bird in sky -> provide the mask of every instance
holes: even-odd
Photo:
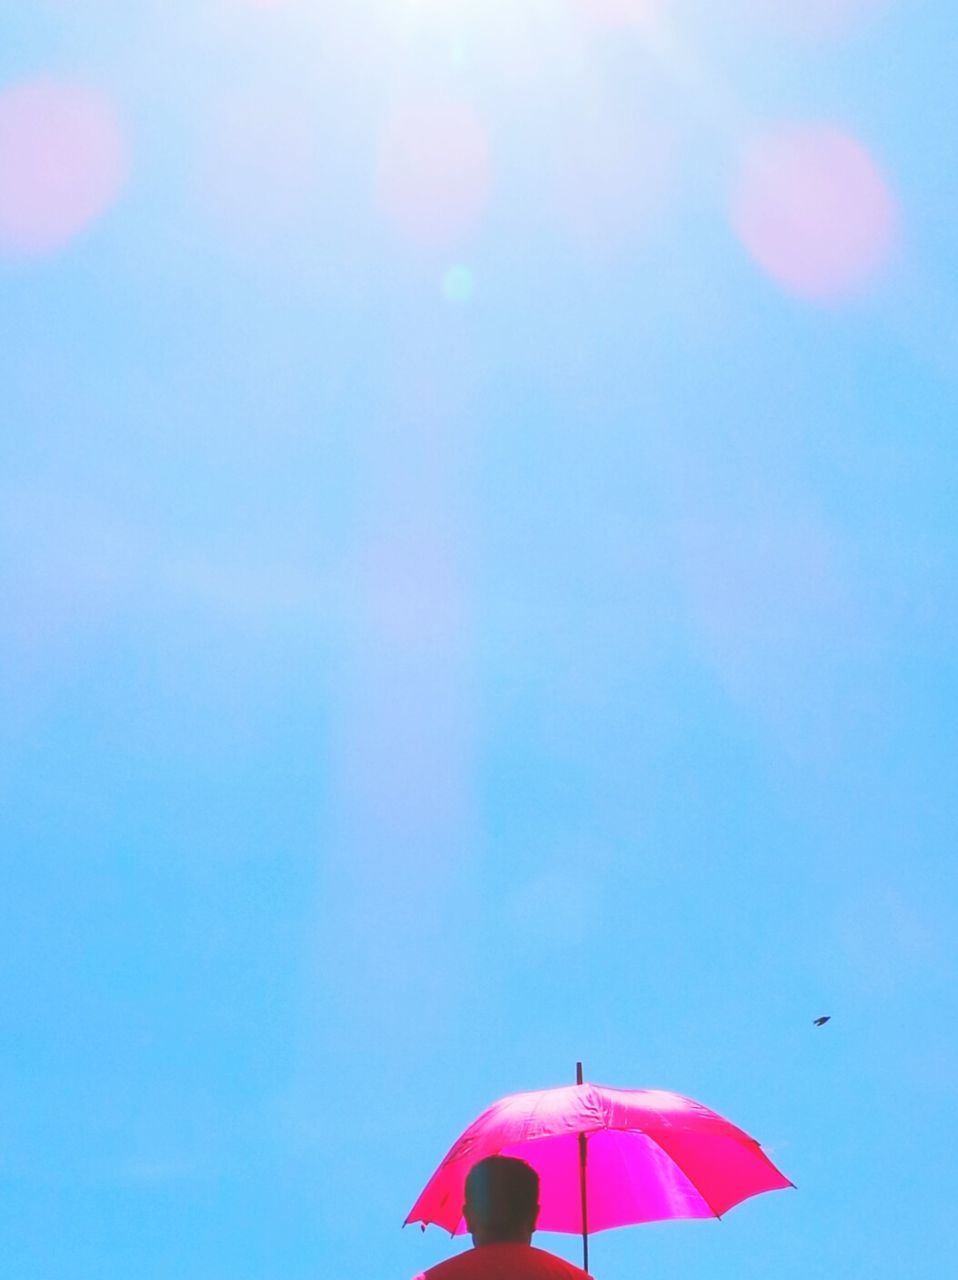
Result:
[[[813,1025],[820,1027],[826,1024],[830,1019],[831,1015],[826,1015],[817,1018],[813,1020]]]

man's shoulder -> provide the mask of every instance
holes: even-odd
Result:
[[[476,1268],[475,1250],[471,1249],[443,1261],[426,1270],[419,1276],[414,1280],[468,1280],[479,1273]]]
[[[487,1246],[477,1249],[470,1249],[427,1270],[415,1280],[589,1280],[585,1272],[555,1255],[532,1246]]]
[[[550,1276],[563,1277],[567,1280],[590,1280],[588,1274],[577,1266],[549,1252],[532,1247],[531,1252],[537,1255],[542,1259],[544,1267],[552,1269],[544,1273]]]

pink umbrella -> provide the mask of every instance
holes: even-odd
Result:
[[[409,1213],[405,1223],[437,1224],[458,1235],[466,1231],[462,1210],[466,1174],[476,1161],[495,1154],[521,1157],[537,1171],[540,1179],[539,1229],[583,1235],[584,1270],[588,1270],[588,1233],[610,1228],[666,1219],[719,1217],[740,1202],[756,1194],[793,1185],[770,1161],[756,1141],[702,1104],[668,1091],[645,1089],[617,1089],[582,1082],[581,1064],[577,1065],[578,1085],[511,1095],[494,1104],[465,1130],[441,1163]]]

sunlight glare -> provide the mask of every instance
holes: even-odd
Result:
[[[89,86],[43,78],[18,83],[0,92],[0,251],[31,256],[56,252],[93,223],[113,204],[126,180],[129,166],[126,142],[115,109],[103,94]]]
[[[424,245],[447,244],[467,234],[477,224],[488,201],[492,184],[491,149],[486,129],[475,109],[463,101],[451,99],[409,101],[397,108],[388,120],[381,139],[377,181],[380,203],[392,222],[408,240]]]
[[[778,129],[758,138],[747,151],[732,207],[733,225],[750,255],[771,277],[791,292],[820,301],[835,301],[859,292],[886,266],[897,237],[899,218],[895,199],[867,149],[854,136],[830,124]]]
[[[463,264],[455,264],[444,273],[442,281],[442,293],[448,303],[461,305],[470,301],[473,295],[475,286],[473,272]]]

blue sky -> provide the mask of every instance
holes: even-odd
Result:
[[[591,1263],[600,1277],[943,1277],[950,1269],[956,1104],[956,522],[958,358],[955,12],[950,4],[543,0],[200,0],[146,4],[6,0],[0,20],[0,1022],[0,1255],[14,1280],[290,1280],[336,1274],[407,1277],[460,1246],[398,1225],[460,1129],[501,1094],[571,1081],[579,1057],[595,1082],[668,1088],[699,1098],[756,1136],[799,1189],[746,1202],[720,1223],[671,1223],[596,1236]],[[541,1240],[576,1260],[574,1237]]]

